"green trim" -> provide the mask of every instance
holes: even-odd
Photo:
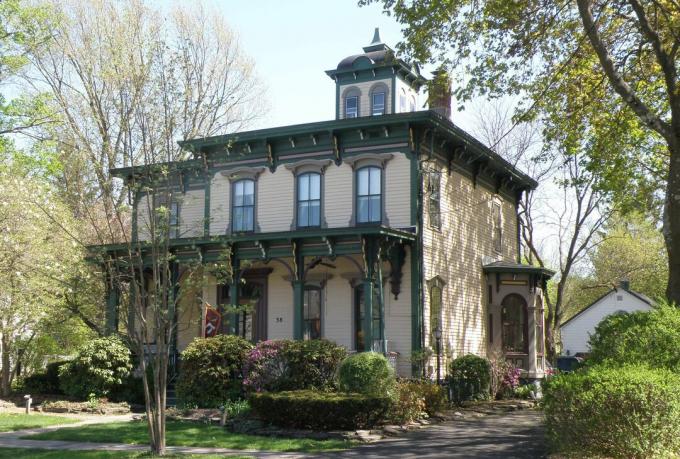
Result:
[[[204,192],[204,237],[210,237],[210,226],[211,218],[210,214],[211,202],[211,176],[213,175],[206,171],[205,185]]]
[[[230,307],[232,310],[228,315],[228,334],[232,335],[237,334],[238,330],[237,326],[238,320],[238,313],[234,311],[238,308],[239,304],[238,300],[239,296],[239,287],[240,275],[239,271],[240,267],[240,262],[239,258],[232,255],[231,258],[232,278],[229,284],[230,300]]]
[[[293,320],[293,338],[299,340],[303,339],[304,335],[303,327],[304,315],[304,281],[305,273],[304,256],[302,253],[301,248],[296,245],[295,249],[292,254],[294,258],[295,278],[292,282],[293,290]]]
[[[393,74],[391,79],[392,83],[391,105],[391,109],[390,113],[393,114],[397,113],[396,106],[396,95],[397,91],[396,84],[396,74],[397,73]]]
[[[335,110],[336,114],[335,119],[338,120],[340,119],[340,85],[338,81],[336,81],[336,95]]]
[[[536,266],[501,262],[498,262],[483,266],[483,272],[488,273],[503,273],[526,274],[536,274],[550,279],[556,272],[546,268]]]

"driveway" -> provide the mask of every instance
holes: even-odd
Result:
[[[478,418],[473,417],[447,422],[409,433],[405,436],[362,446],[340,453],[331,454],[335,458],[364,458],[368,459],[389,458],[486,458],[529,459],[546,457],[544,442],[544,432],[541,411],[523,410],[501,415],[490,415]],[[325,455],[320,457],[332,457]]]

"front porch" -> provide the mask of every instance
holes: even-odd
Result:
[[[415,234],[405,231],[375,226],[362,228],[334,229],[215,237],[204,240],[171,240],[171,250],[176,260],[178,293],[174,346],[179,353],[196,337],[213,335],[218,333],[237,334],[255,342],[268,339],[303,339],[326,338],[353,351],[397,352],[397,370],[401,376],[411,375],[411,352],[414,347],[413,319],[418,310],[416,295],[412,294],[414,283],[412,256]],[[115,324],[118,319],[118,292],[109,291],[108,323]],[[200,265],[201,285],[188,288],[185,281],[192,265]],[[140,251],[145,251],[144,243],[138,243]]]

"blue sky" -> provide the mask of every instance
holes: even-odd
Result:
[[[229,0],[213,0],[206,3],[220,9],[232,28],[238,32],[243,50],[253,58],[260,77],[266,85],[270,109],[269,114],[255,127],[269,127],[334,119],[335,88],[334,83],[323,71],[336,67],[341,58],[362,52],[361,48],[369,44],[375,27],[379,27],[383,41],[394,47],[402,37],[399,24],[392,18],[383,14],[379,4],[360,8],[355,0],[290,0],[286,1],[262,0],[245,1]]]

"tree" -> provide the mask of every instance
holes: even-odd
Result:
[[[479,94],[487,96],[522,95],[516,114],[517,122],[538,117],[545,124],[545,143],[576,141],[585,133],[590,139],[587,153],[588,169],[596,173],[596,187],[611,191],[621,206],[646,211],[658,210],[658,195],[663,197],[663,232],[668,255],[669,273],[666,295],[670,301],[680,303],[680,93],[678,89],[678,64],[680,4],[673,0],[525,0],[513,2],[502,0],[416,0],[409,2],[394,0],[361,0],[361,4],[378,2],[403,25],[406,42],[401,47],[419,61],[446,60],[462,76],[456,94],[461,102]]]
[[[63,229],[73,231],[72,220],[67,209],[44,184],[5,163],[0,163],[0,225],[3,234],[0,240],[0,332],[1,354],[0,391],[4,397],[9,394],[12,382],[21,364],[29,356],[31,343],[40,337],[43,329],[51,322],[53,310],[58,309],[67,289],[66,279],[72,271],[81,265],[82,253]]]
[[[198,264],[185,263],[181,266],[171,247],[171,215],[177,184],[173,178],[179,175],[173,161],[184,159],[187,153],[179,148],[177,141],[243,129],[264,110],[261,87],[251,62],[241,51],[237,38],[219,14],[192,2],[191,7],[174,9],[168,16],[139,0],[78,2],[74,0],[50,1],[55,19],[48,24],[54,40],[31,56],[32,72],[25,76],[38,91],[48,91],[59,120],[42,134],[55,140],[47,146],[55,149],[62,165],[61,188],[74,214],[83,224],[78,238],[86,245],[97,244],[102,250],[89,246],[101,268],[100,279],[111,297],[119,294],[124,311],[118,331],[124,331],[140,362],[150,445],[153,454],[164,455],[166,394],[177,307],[183,295],[200,286],[203,276]],[[136,240],[129,228],[139,209],[149,220],[139,222],[139,227],[147,226],[148,236],[143,243]],[[136,166],[134,175],[124,183],[115,179],[110,169]],[[71,305],[82,313],[78,301]],[[109,327],[117,322],[109,317]]]

